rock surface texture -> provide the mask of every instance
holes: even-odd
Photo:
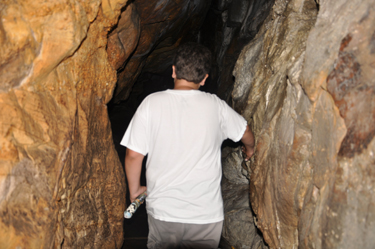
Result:
[[[123,241],[123,212],[125,208],[125,178],[119,158],[114,148],[106,104],[113,98],[113,104],[128,99],[132,89],[145,96],[148,79],[159,78],[151,73],[163,73],[171,66],[174,49],[185,41],[198,41],[210,47],[215,59],[212,77],[220,95],[247,119],[256,136],[256,153],[249,163],[243,163],[240,149],[227,147],[223,152],[223,194],[226,214],[223,233],[228,248],[258,249],[273,248],[373,248],[375,244],[375,11],[374,0],[218,0],[214,1],[196,0],[161,1],[93,0],[16,1],[4,0],[0,5],[0,248],[121,248]],[[142,83],[138,88],[133,86],[143,72]],[[141,101],[135,93],[131,99]]]
[[[225,216],[222,235],[222,243],[221,248],[226,249],[238,248],[239,249],[267,249],[262,237],[259,232],[254,223],[254,216],[250,207],[249,196],[249,179],[247,179],[248,173],[244,164],[241,149],[240,147],[233,149],[227,147],[223,149],[222,157],[224,158],[222,163],[223,168],[222,192],[224,203],[224,208]]]
[[[106,104],[111,98],[116,82],[116,72],[109,62],[106,49],[108,31],[116,24],[121,8],[126,5],[126,0],[86,1],[55,0],[51,1],[1,1],[0,9],[0,140],[0,248],[120,248],[123,242],[122,222],[125,205],[125,182],[123,170],[113,145]]]
[[[248,42],[254,38],[260,27],[268,15],[275,0],[265,0],[261,1],[247,0],[220,0],[213,1],[210,8],[205,21],[200,32],[200,41],[205,45],[211,48],[213,55],[213,65],[209,80],[211,80],[214,90],[222,99],[229,100],[234,81],[232,72],[236,61],[242,49]]]
[[[373,248],[375,244],[375,176],[374,172],[375,156],[374,122],[375,112],[375,2],[370,0],[313,1],[309,0],[276,0],[271,12],[257,35],[243,50],[235,66],[234,75],[236,80],[232,96],[235,109],[243,114],[252,126],[256,137],[256,155],[248,165],[247,170],[250,181],[250,202],[256,216],[257,224],[270,248]]]

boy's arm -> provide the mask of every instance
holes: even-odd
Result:
[[[133,202],[136,198],[138,196],[144,192],[148,189],[144,186],[140,186],[140,179],[144,155],[127,148],[126,152],[125,163],[125,170],[128,182],[128,186],[130,194],[130,201]]]
[[[248,125],[247,125],[246,129],[242,138],[241,137],[241,142],[242,142],[244,146],[242,148],[243,153],[245,153],[246,154],[245,161],[248,161],[253,154],[254,152],[254,145],[255,141],[254,140],[254,136],[251,130]]]

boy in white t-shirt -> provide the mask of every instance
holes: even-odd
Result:
[[[228,138],[236,142],[241,140],[244,145],[243,149],[245,160],[249,160],[254,151],[254,137],[244,118],[238,114],[224,102],[215,95],[198,91],[199,87],[204,85],[209,73],[211,61],[211,52],[205,47],[195,43],[186,43],[177,50],[173,67],[174,89],[155,93],[150,95],[142,102],[132,120],[121,142],[127,149],[125,161],[125,166],[131,202],[140,194],[147,190],[147,208],[149,228],[148,248],[218,248],[224,218],[220,184],[222,171],[221,166],[221,143]],[[147,188],[140,185],[140,179],[143,157],[148,154],[146,166]]]

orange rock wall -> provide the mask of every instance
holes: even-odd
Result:
[[[0,201],[0,248],[119,248],[123,242],[122,222],[125,205],[125,183],[124,174],[113,145],[106,104],[111,98],[116,82],[116,71],[109,63],[106,49],[108,32],[117,22],[122,7],[126,4],[126,0],[82,1],[59,0],[53,1],[6,1],[1,3],[0,44]]]

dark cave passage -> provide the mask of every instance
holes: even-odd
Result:
[[[213,55],[212,69],[206,85],[200,89],[217,95],[245,117],[258,137],[259,145],[257,154],[250,163],[243,163],[239,145],[226,140],[222,147],[222,162],[223,166],[222,189],[225,217],[220,247],[224,249],[243,248],[255,249],[278,248],[310,248],[307,235],[303,233],[296,221],[299,217],[311,217],[310,208],[315,205],[308,202],[312,200],[307,198],[305,203],[295,200],[317,191],[318,181],[311,185],[301,182],[301,178],[311,176],[310,165],[320,161],[316,157],[310,158],[307,152],[314,153],[315,142],[325,148],[327,139],[333,143],[340,143],[331,132],[318,142],[311,140],[311,136],[318,136],[305,131],[312,131],[311,103],[313,92],[306,92],[306,86],[300,76],[304,66],[314,66],[303,62],[304,50],[314,55],[320,48],[309,49],[305,47],[309,32],[315,24],[321,5],[319,1],[309,0],[298,2],[232,0],[234,1],[213,1],[208,5],[201,3],[195,7],[202,10],[199,18],[193,14],[186,22],[178,27],[162,27],[163,31],[169,28],[172,33],[159,36],[159,40],[147,50],[136,49],[133,55],[118,71],[118,82],[114,97],[109,105],[109,116],[111,121],[114,142],[122,163],[124,159],[125,149],[118,144],[135,109],[147,95],[154,92],[173,88],[171,73],[172,57],[177,46],[189,41],[198,42],[208,47]],[[147,236],[147,216],[144,204],[133,219],[124,221],[125,242],[123,248],[146,248]],[[340,81],[340,69],[336,68],[332,75],[334,83]],[[333,82],[329,89],[338,104],[339,102]],[[153,27],[154,23],[148,24],[140,19],[141,26],[147,29]],[[351,37],[349,36],[342,40],[341,51]],[[337,137],[342,136],[342,129],[337,128]],[[135,2],[142,17],[141,4]],[[289,167],[293,167],[292,173],[284,174]],[[358,77],[357,66],[351,72]],[[306,220],[301,223],[306,227],[311,227]],[[285,206],[292,207],[291,210],[284,212]],[[323,128],[314,134],[327,132]],[[141,56],[146,63],[138,63]],[[298,229],[300,238],[295,238]],[[323,152],[319,158],[327,157]],[[134,70],[134,65],[139,65],[138,69]],[[314,118],[319,120],[325,115]],[[144,173],[141,181],[145,182]],[[280,222],[285,225],[280,227]]]
[[[113,136],[113,140],[122,165],[124,168],[124,163],[126,148],[120,145],[120,142],[124,134],[129,123],[137,108],[145,97],[152,93],[173,88],[173,79],[171,78],[172,70],[167,70],[164,74],[158,75],[149,73],[141,74],[134,86],[127,100],[116,103],[110,102],[108,105],[108,112],[111,123],[111,127]],[[123,249],[147,249],[148,223],[147,224],[146,202],[138,208],[138,209],[131,219],[124,219],[124,240]],[[147,157],[144,160],[141,177],[141,184],[146,187],[145,168],[145,164]],[[130,204],[128,188],[127,190],[126,197],[127,206]]]
[[[236,61],[243,47],[253,39],[270,10],[273,0],[261,3],[257,2],[239,1],[228,2],[222,1],[212,1],[210,5],[200,3],[201,8],[206,8],[203,12],[205,17],[198,21],[187,20],[185,24],[177,29],[175,34],[171,33],[167,38],[160,37],[153,49],[147,52],[146,63],[140,66],[135,78],[131,74],[134,64],[141,58],[137,55],[139,47],[130,58],[118,71],[118,80],[114,97],[108,105],[108,110],[112,131],[114,144],[121,162],[124,168],[125,148],[119,144],[134,113],[138,106],[147,95],[155,92],[173,88],[172,69],[172,61],[176,46],[172,43],[179,44],[190,41],[198,42],[206,46],[211,50],[213,57],[210,75],[205,84],[200,90],[218,95],[222,99],[230,102],[234,81],[232,72]],[[124,221],[124,230],[125,240],[123,248],[146,248],[148,231],[145,205],[142,205],[133,218]],[[248,212],[252,213],[246,187],[242,186],[245,203],[241,204]],[[256,231],[251,240],[259,244],[262,240],[259,232],[251,221],[252,230]],[[238,148],[240,144],[235,144],[229,140],[223,143],[223,148]],[[231,249],[232,242],[228,242],[223,236],[220,248]],[[233,185],[224,189],[231,195],[236,194],[230,191],[239,187]],[[135,1],[135,5],[142,16],[142,4]],[[143,163],[142,184],[145,184],[145,163]],[[145,30],[149,26],[141,20],[141,25]],[[236,201],[231,200],[229,206],[235,205]],[[228,187],[230,181],[223,181]],[[126,204],[130,204],[127,196]],[[248,185],[248,181],[241,184]],[[143,52],[141,57],[145,57]],[[123,96],[127,96],[124,100]]]

